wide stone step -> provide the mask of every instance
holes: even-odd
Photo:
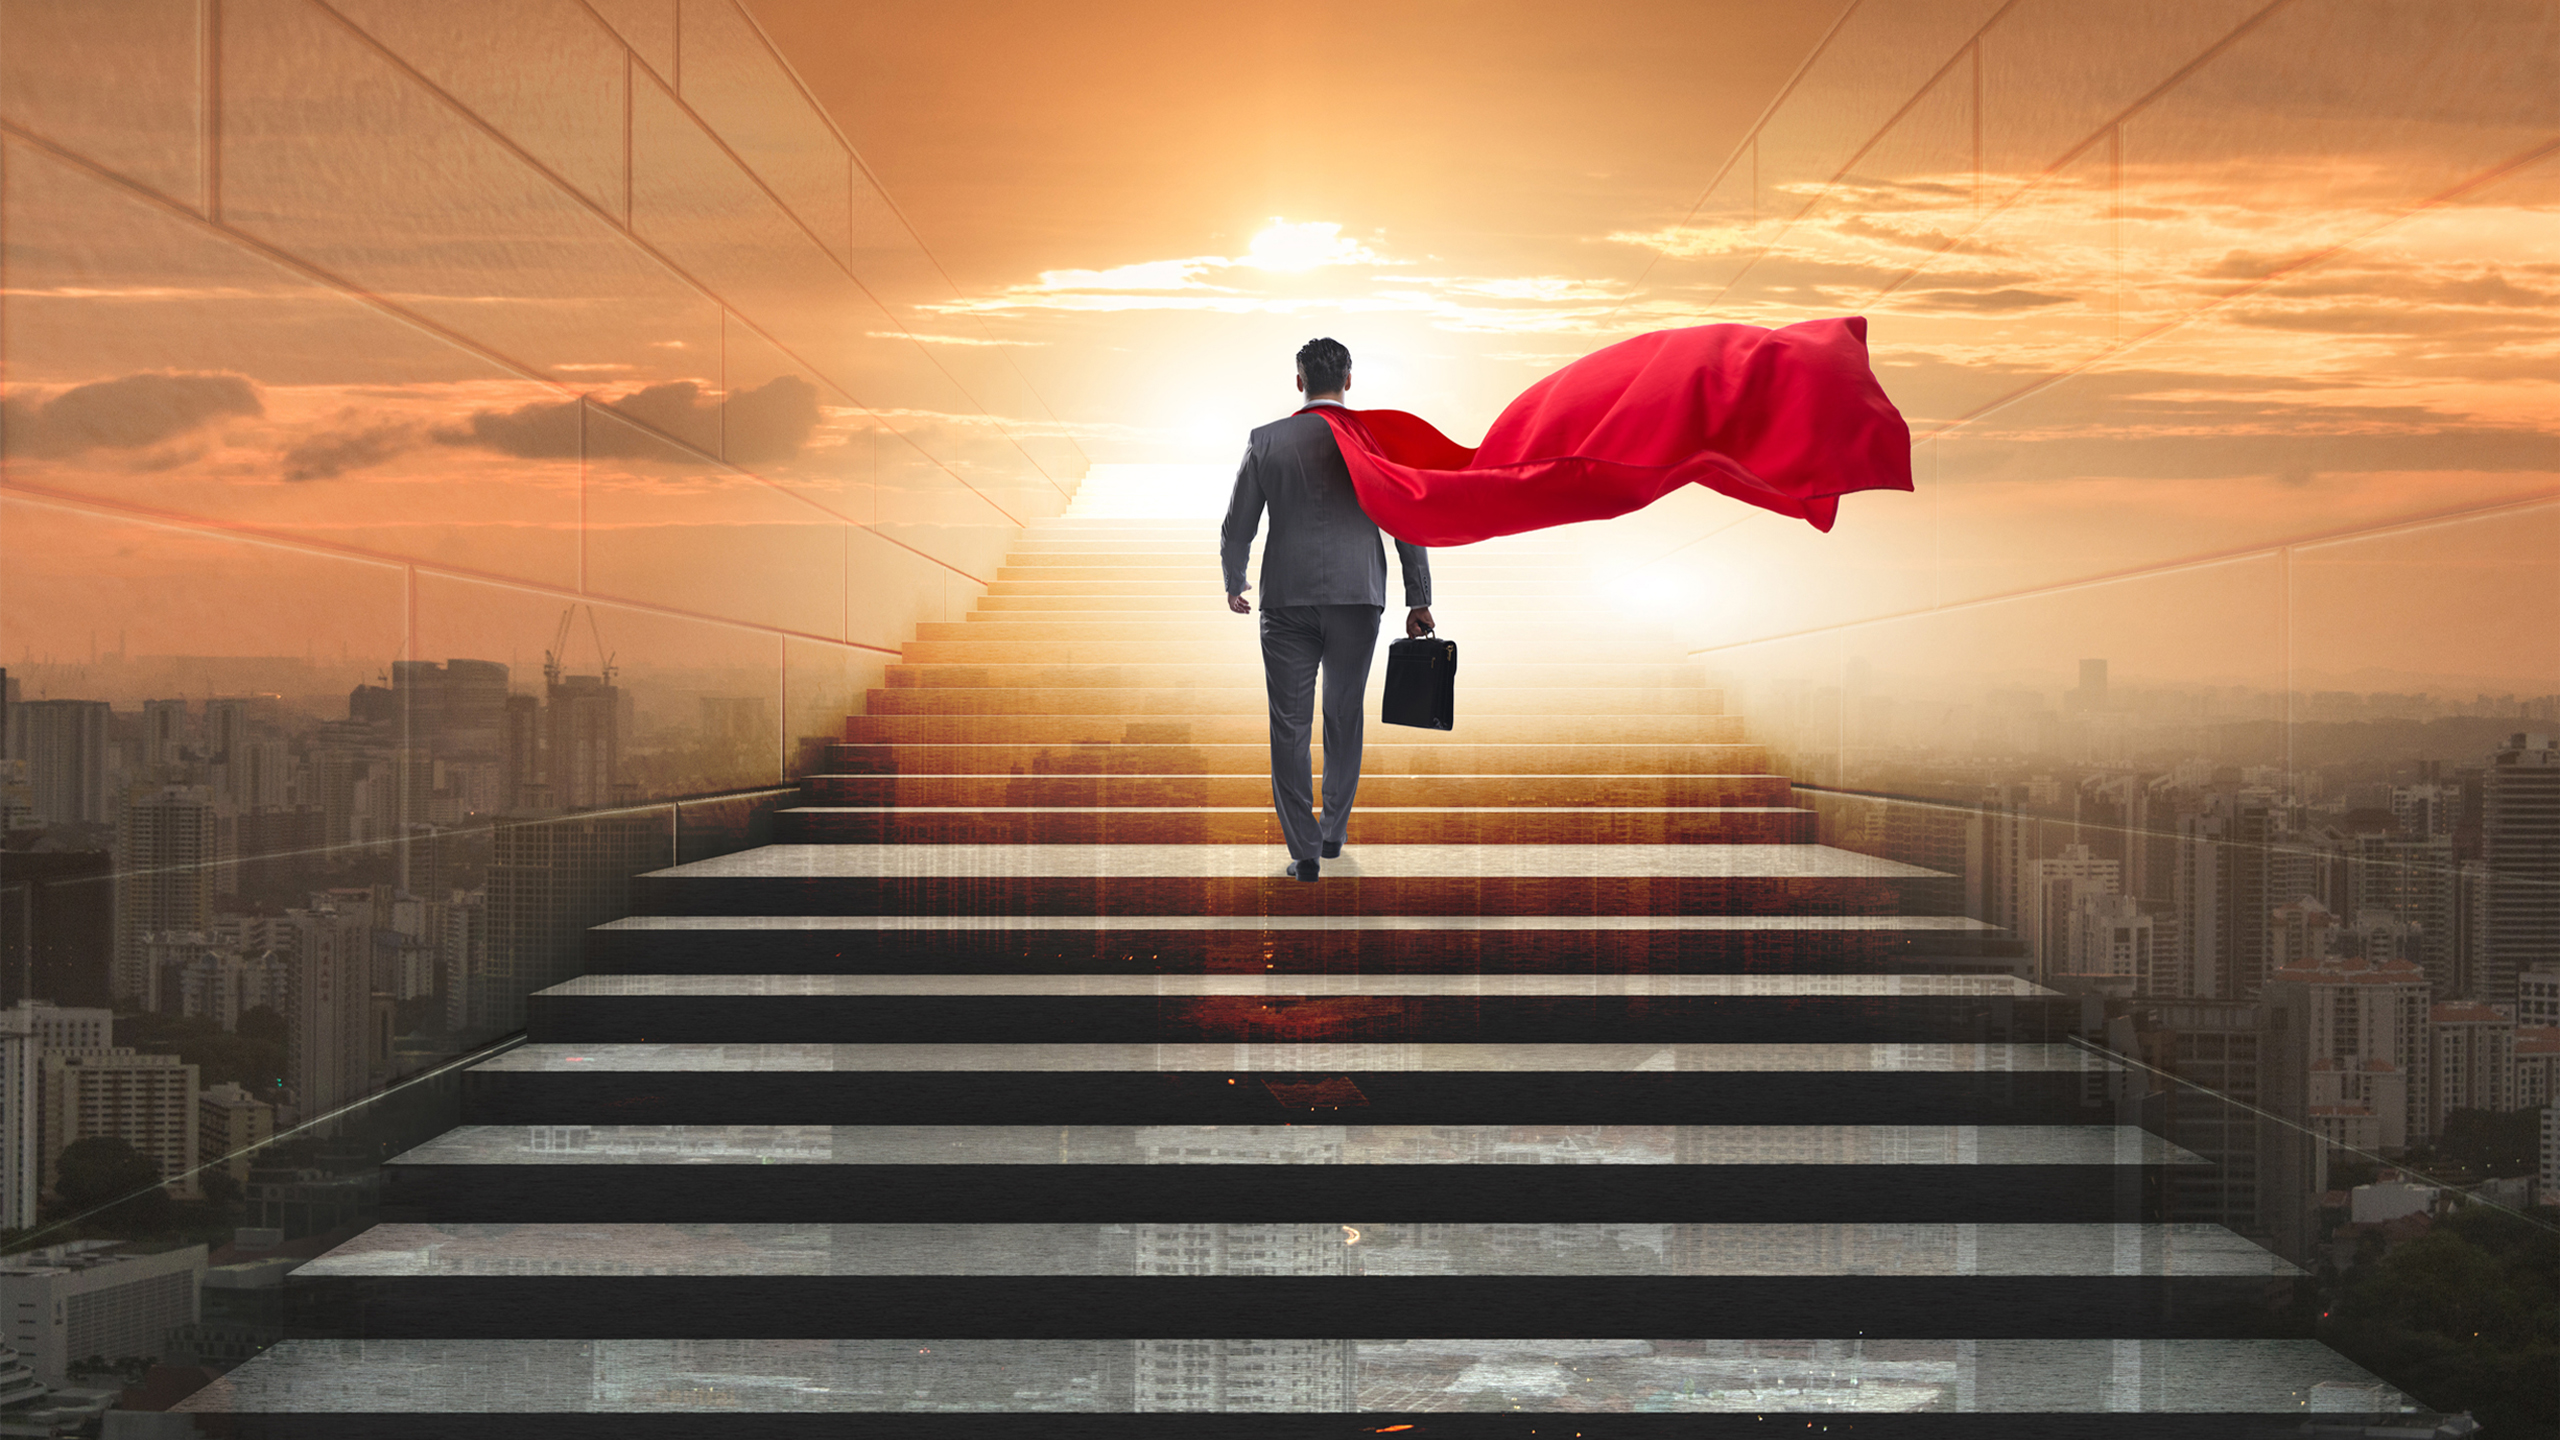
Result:
[[[1205,663],[1262,663],[1255,628],[1249,618],[1238,616],[1223,640],[1100,640],[1066,641],[917,640],[901,647],[901,660],[909,664],[1145,664],[1190,654]],[[1621,641],[1602,634],[1576,641],[1512,640],[1496,635],[1488,639],[1471,636],[1461,640],[1461,684],[1477,662],[1530,668],[1555,660],[1581,667],[1674,665],[1683,661],[1678,648],[1650,641]],[[1570,681],[1584,677],[1569,674],[1558,678]]]
[[[992,593],[979,597],[970,615],[1025,617],[1058,614],[1123,617],[1147,614],[1229,614],[1215,583],[1204,592],[1196,586],[1177,594],[1052,594]],[[1515,597],[1498,593],[1470,593],[1452,613],[1472,620],[1478,616],[1505,618],[1516,615],[1552,615],[1556,608],[1551,598]],[[1401,594],[1391,594],[1388,599],[1401,601]]]
[[[459,1123],[478,1125],[1274,1125],[1294,1123],[1397,1125],[2062,1125],[2123,1123],[2114,1094],[2137,1088],[2121,1067],[2076,1047],[2056,1044],[1512,1044],[1231,1042],[1200,1044],[600,1044],[526,1043],[462,1072]]]
[[[1837,1333],[1862,1327],[1876,1337],[1957,1338],[2008,1327],[2063,1338],[2234,1337],[2263,1333],[2262,1291],[2301,1272],[2221,1227],[2165,1224],[1791,1225],[1420,1226],[1361,1209],[1335,1223],[1165,1224],[379,1224],[297,1269],[286,1279],[288,1323],[298,1336],[708,1339],[958,1335],[994,1338],[1335,1337],[1362,1330],[1411,1335],[1683,1329],[1700,1337]]]
[[[1257,628],[1248,617],[1222,610],[1196,615],[1133,614],[1092,618],[977,616],[953,622],[927,622],[916,625],[917,641],[1194,643],[1206,645],[1254,637]],[[1631,651],[1640,645],[1676,659],[1686,649],[1672,632],[1656,627],[1600,626],[1557,619],[1551,610],[1543,617],[1521,614],[1470,625],[1462,637],[1452,629],[1450,638],[1463,639],[1468,659],[1477,648],[1543,646],[1567,652],[1595,643]],[[1403,637],[1401,623],[1381,622],[1381,644]]]
[[[1157,660],[1139,663],[1056,663],[1044,661],[996,664],[892,663],[884,668],[884,683],[891,687],[989,686],[1003,688],[1075,688],[1150,689],[1198,687],[1262,689],[1265,675],[1258,657],[1249,655],[1224,662]],[[1704,670],[1685,661],[1626,665],[1561,661],[1543,665],[1480,663],[1470,657],[1463,666],[1464,682],[1458,693],[1462,716],[1472,714],[1473,697],[1497,691],[1534,692],[1556,690],[1568,693],[1596,687],[1719,692],[1707,685]],[[1376,686],[1383,686],[1383,666],[1373,666]]]
[[[774,839],[786,843],[885,844],[1285,844],[1278,818],[1268,802],[1254,807],[1047,807],[1041,808],[793,807],[776,814]],[[1569,807],[1541,808],[1405,808],[1363,805],[1353,814],[1353,836],[1358,844],[1809,844],[1817,838],[1815,812],[1796,809]]]
[[[1037,775],[816,774],[802,780],[807,803],[824,806],[916,806],[932,808],[1003,806],[1187,806],[1266,807],[1272,802],[1268,773],[1226,775],[1041,774]],[[1539,807],[1638,807],[1686,806],[1791,808],[1795,793],[1787,777],[1752,775],[1413,775],[1368,773],[1362,777],[1355,817],[1398,806]]]
[[[451,1435],[697,1440],[712,1406],[726,1435],[916,1440],[1260,1440],[1399,1432],[1434,1440],[1576,1434],[1656,1440],[1818,1428],[1852,1414],[1859,1439],[2166,1440],[2303,1432],[2306,1422],[2400,1422],[2403,1435],[2435,1435],[2433,1417],[2398,1413],[2414,1403],[2314,1339],[1870,1339],[1850,1329],[1839,1338],[1611,1338],[1607,1325],[1574,1339],[1501,1338],[1032,1340],[941,1337],[701,1342],[673,1339],[287,1339],[181,1402],[244,1440],[394,1440]],[[1153,1392],[1188,1379],[1170,1403]]]
[[[1214,715],[1267,716],[1268,690],[1258,677],[1249,685],[1218,686],[1204,685],[1143,688],[966,686],[882,686],[868,690],[865,709],[869,716],[935,714],[1012,715],[1101,715],[1131,718]],[[1608,715],[1681,716],[1721,714],[1722,696],[1720,690],[1689,687],[1529,687],[1467,690],[1468,720],[1505,715],[1582,716]],[[1376,666],[1368,694],[1383,694],[1384,666]]]
[[[1205,599],[1212,605],[1222,603],[1222,583],[1214,560],[1196,570],[1194,578],[1160,578],[1128,571],[1106,571],[1094,566],[1091,575],[1066,574],[1071,567],[1001,567],[987,593],[994,595],[1105,596],[1186,596]],[[1505,576],[1475,581],[1482,590],[1510,601],[1529,596],[1546,597],[1598,616],[1586,584]],[[1449,583],[1435,575],[1436,605],[1449,606],[1452,617],[1460,613],[1462,602]],[[1390,610],[1403,609],[1400,583],[1391,577],[1388,599]]]
[[[2080,1027],[2080,1003],[2009,976],[1842,975],[1822,976],[1688,975],[1483,976],[771,975],[586,975],[528,996],[526,1033],[533,1042],[647,1043],[1029,1043],[1069,1035],[1083,1042],[1148,1043],[1329,1041],[1511,1043],[2062,1043]]]
[[[1203,775],[1244,773],[1269,763],[1269,747],[1264,744],[1193,744],[1154,735],[1133,725],[1133,733],[1118,743],[1044,745],[828,745],[827,762],[833,772],[867,774],[1172,774],[1195,770]],[[1765,773],[1766,755],[1762,746],[1737,744],[1487,744],[1456,738],[1452,732],[1433,743],[1384,743],[1364,749],[1362,785],[1381,775],[1717,775]],[[1311,764],[1321,773],[1321,747],[1316,747]]]
[[[1325,866],[1327,879],[1311,884],[1281,875],[1282,853],[1258,845],[770,845],[643,874],[632,881],[633,908],[643,914],[1403,914],[1613,915],[1954,913],[1959,898],[1952,876],[1820,845],[1364,845]]]
[[[1220,1126],[599,1126],[479,1126],[459,1128],[386,1162],[382,1216],[389,1221],[511,1223],[1330,1221],[1349,1214],[1397,1215],[1404,1223],[2097,1222],[2151,1219],[2169,1172],[2204,1170],[2203,1160],[2133,1126],[1558,1126],[1446,1126],[1423,1132],[1367,1125]]]
[[[902,745],[1046,745],[1113,744],[1130,738],[1161,744],[1269,745],[1268,713],[1254,710],[1238,713],[1195,712],[1190,718],[1131,718],[1120,715],[978,715],[908,714],[849,716],[842,736],[847,743]],[[1494,715],[1465,716],[1467,745],[1620,745],[1643,744],[1709,745],[1742,743],[1745,729],[1739,717],[1716,715]],[[1379,723],[1363,724],[1365,754],[1405,745],[1445,744],[1458,733]],[[1323,731],[1319,723],[1314,741],[1320,748]]]
[[[1239,916],[1133,915],[633,916],[586,932],[587,963],[595,973],[1109,973],[1340,973],[1593,974],[1611,972],[1801,974],[1894,972],[2015,973],[2029,965],[2022,943],[2010,933],[1961,916]]]

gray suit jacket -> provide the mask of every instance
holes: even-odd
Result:
[[[1248,553],[1263,510],[1268,507],[1272,522],[1262,566],[1260,603],[1264,608],[1340,604],[1385,605],[1386,568],[1381,531],[1363,510],[1327,420],[1307,412],[1263,426],[1251,432],[1222,531],[1221,557],[1227,594],[1243,594]],[[1406,607],[1425,607],[1433,603],[1427,550],[1398,540]]]

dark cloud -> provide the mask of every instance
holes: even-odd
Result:
[[[226,374],[142,373],[76,386],[39,403],[9,402],[2,420],[11,452],[28,455],[67,455],[94,449],[141,451],[226,417],[255,417],[265,413],[257,388],[244,377]]]
[[[731,396],[726,403],[723,425],[725,458],[740,465],[789,461],[804,448],[820,419],[816,388],[798,375],[784,374],[759,387]]]
[[[1915,308],[1990,313],[2030,310],[2080,302],[2079,297],[2052,294],[2017,288],[2004,288],[1986,292],[1945,289],[1900,293],[1893,299]]]
[[[816,387],[798,375],[786,374],[721,401],[708,398],[695,382],[673,382],[644,388],[606,402],[615,410],[669,434],[693,434],[716,428],[726,439],[726,459],[739,464],[773,463],[793,458],[803,449],[820,419]],[[582,453],[599,458],[672,458],[666,443],[636,428],[606,425],[587,427],[582,446],[577,400],[533,403],[510,410],[476,411],[463,425],[437,430],[432,438],[442,444],[485,448],[527,459],[574,458]]]
[[[365,422],[351,413],[341,414],[336,428],[312,434],[288,447],[282,456],[284,478],[292,482],[327,479],[381,463],[419,444],[420,433],[415,425],[394,421]]]

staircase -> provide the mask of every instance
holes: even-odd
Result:
[[[2306,1338],[2262,1338],[2265,1299],[2291,1268],[2227,1231],[2156,1218],[2167,1172],[2198,1161],[2117,1116],[2125,1078],[2073,1041],[2080,1006],[2019,978],[2016,942],[1959,916],[1950,877],[1831,848],[1669,637],[1593,618],[1583,564],[1553,544],[1503,542],[1435,555],[1440,619],[1463,649],[1454,732],[1375,726],[1349,848],[1313,886],[1281,878],[1253,622],[1220,609],[1205,507],[1093,483],[1065,517],[1032,526],[967,620],[924,626],[768,846],[644,876],[638,914],[595,934],[598,972],[532,997],[527,1041],[465,1076],[466,1125],[392,1162],[384,1223],[295,1274],[296,1335],[190,1402],[234,1435],[1472,1436],[1817,1433],[1935,1436],[2294,1434],[2307,1408],[2376,1404],[2375,1381]]]

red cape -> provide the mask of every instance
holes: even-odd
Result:
[[[1387,533],[1413,544],[1439,548],[1631,512],[1691,483],[1830,530],[1839,495],[1870,489],[1912,490],[1909,430],[1869,369],[1863,317],[1806,321],[1778,329],[1727,323],[1653,332],[1604,348],[1547,376],[1508,405],[1472,451],[1405,411],[1308,406],[1330,424],[1367,514]]]

